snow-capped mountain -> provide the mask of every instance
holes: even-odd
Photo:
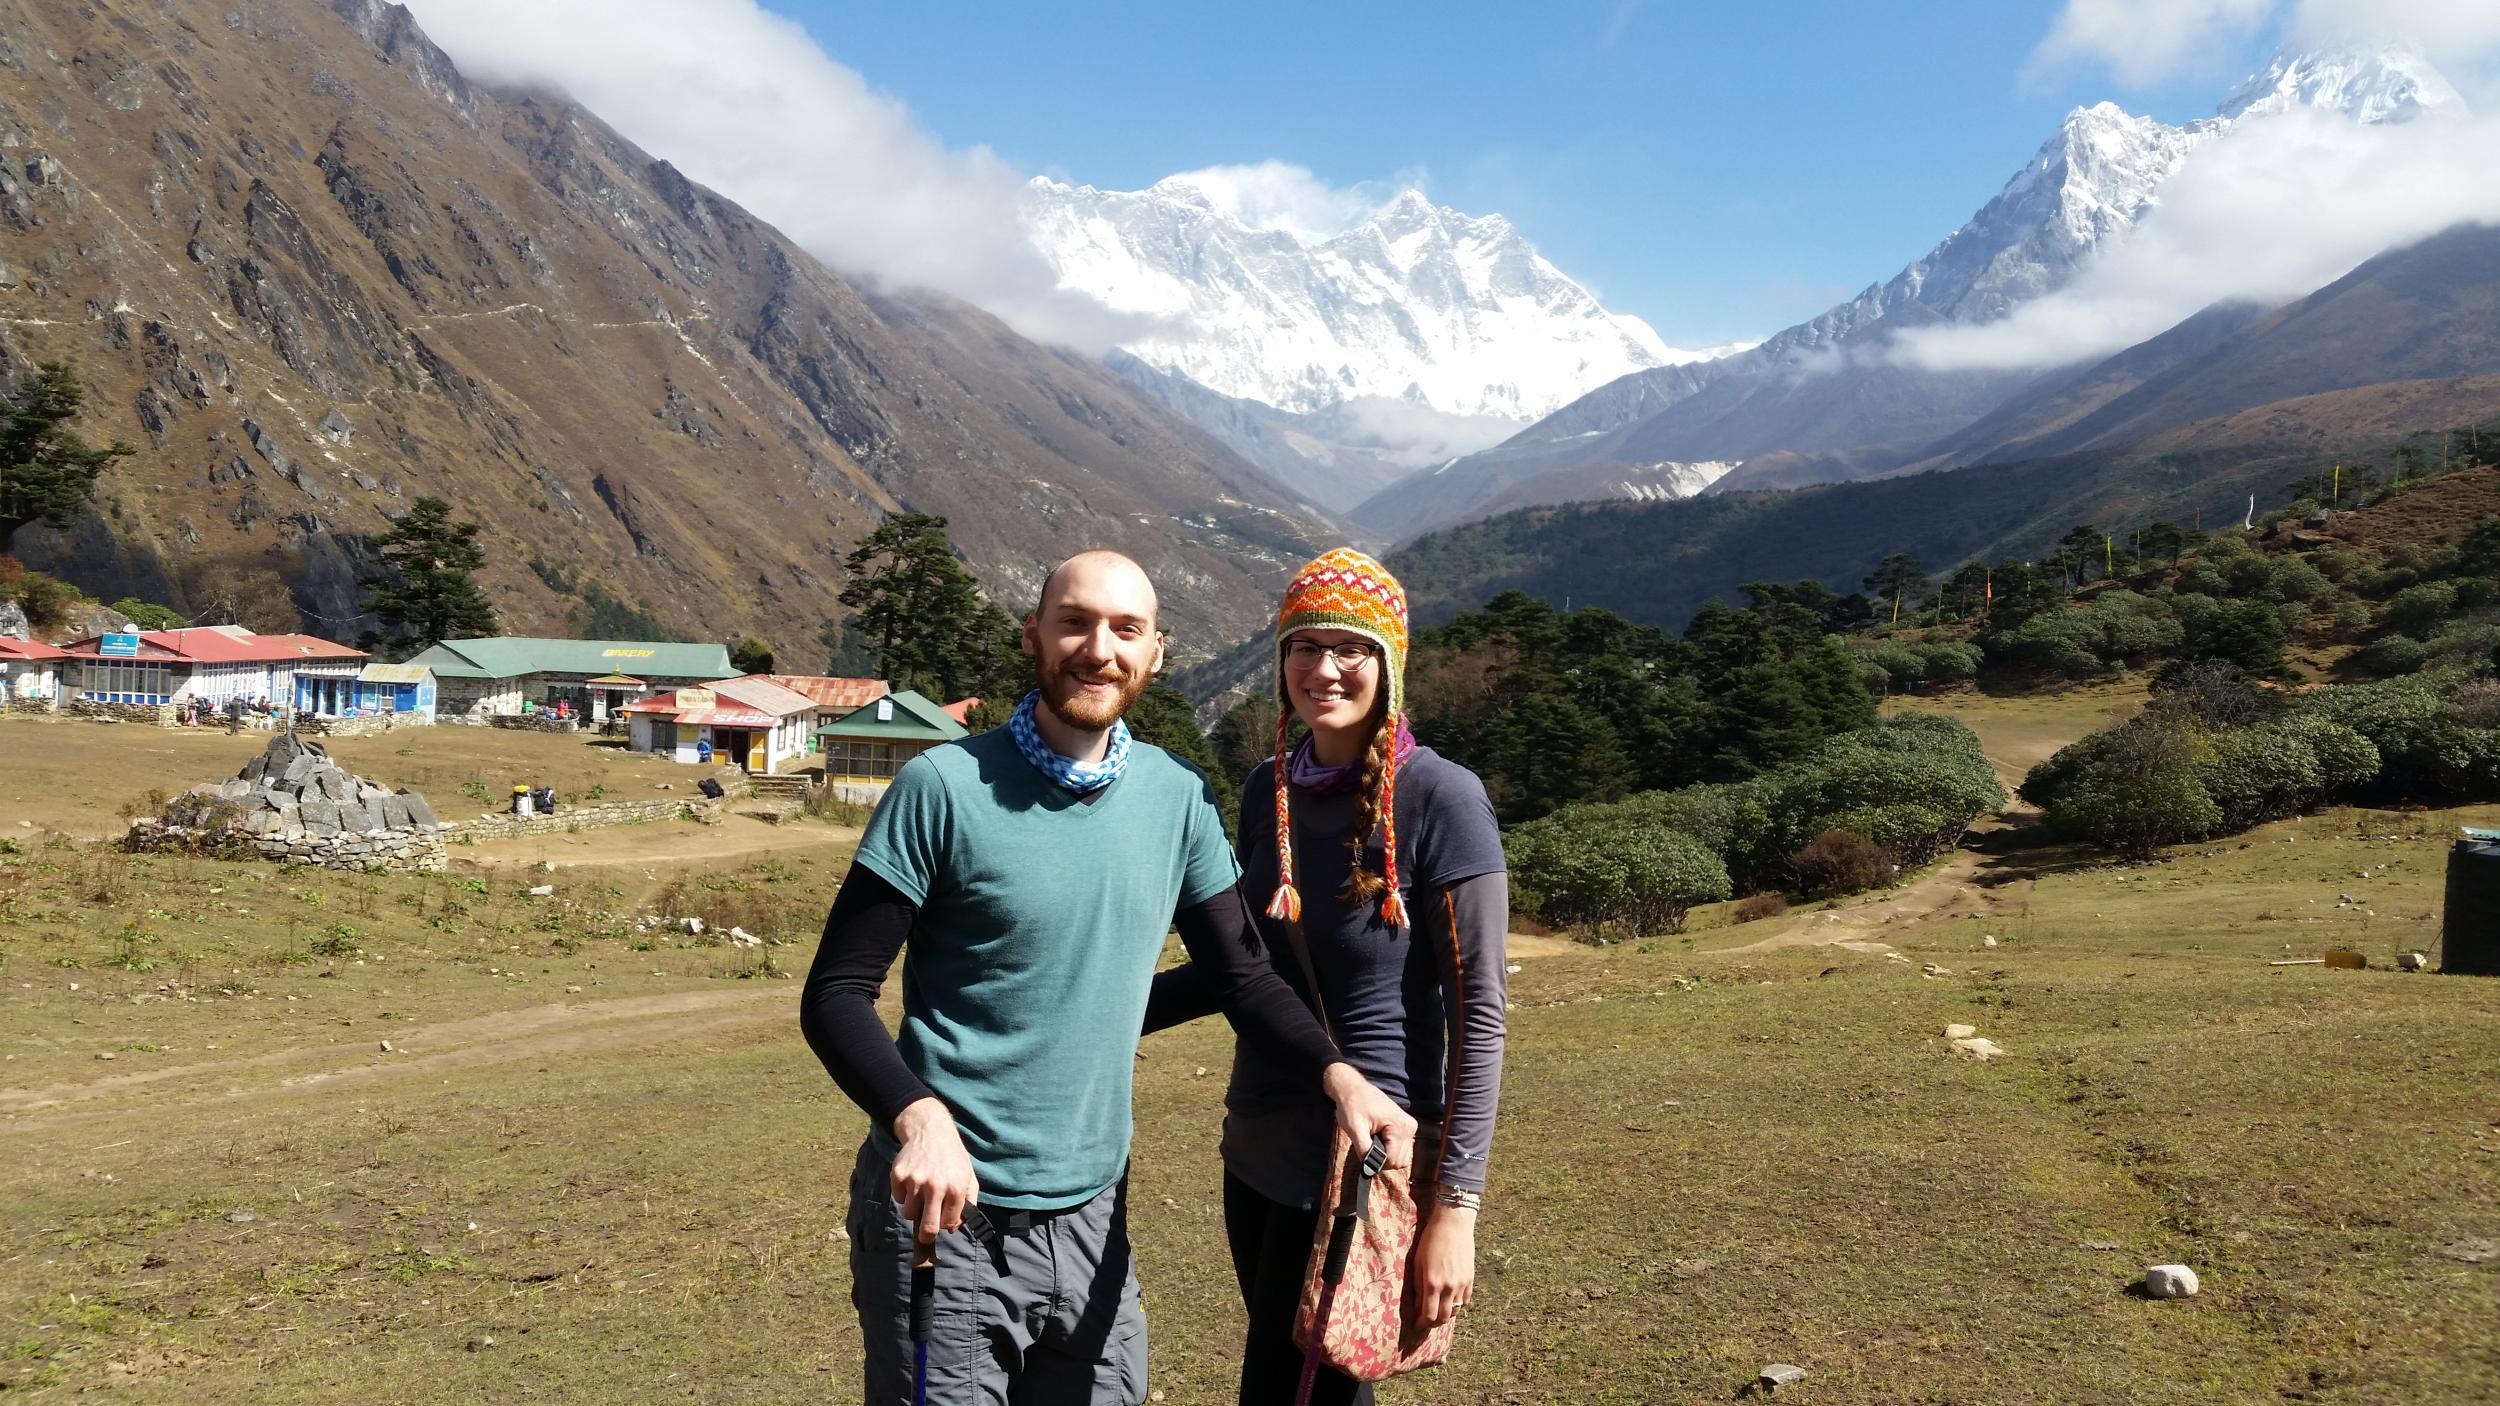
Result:
[[[2463,110],[2457,91],[2415,50],[2400,47],[2282,55],[2223,99],[2213,116],[2173,126],[2105,103],[2076,109],[1972,219],[1899,274],[1749,350],[1704,364],[1640,371],[1596,390],[1510,440],[1430,475],[1412,475],[1354,510],[1357,523],[1400,539],[1489,510],[1590,496],[1591,472],[1604,465],[1737,459],[1741,466],[1709,485],[1716,492],[1890,472],[1972,423],[2035,377],[2031,372],[1927,372],[1893,363],[1884,345],[1895,328],[1990,321],[2069,282],[2092,252],[2134,228],[2158,202],[2160,189],[2201,148],[2239,124],[2299,106],[2333,112],[2363,123],[2405,122]]]
[[[2339,113],[2363,123],[2403,122],[2464,107],[2458,92],[2416,50],[2396,48],[2280,56],[2221,101],[2214,116],[2175,126],[2126,112],[2110,101],[2075,109],[2032,158],[1970,221],[1894,278],[1811,320],[1767,339],[1758,355],[1772,359],[1828,344],[1913,302],[1949,321],[1981,324],[2065,283],[2092,250],[2135,226],[2157,202],[2157,190],[2201,147],[2239,123],[2299,106]]]
[[[1176,176],[1141,191],[1112,191],[1036,178],[1027,188],[1023,216],[1033,243],[1058,272],[1062,285],[1152,321],[1149,330],[1122,345],[1136,359],[1221,393],[1297,412],[1313,412],[1368,397],[1397,401],[1457,415],[1530,421],[1625,373],[1724,354],[1670,349],[1638,318],[1608,312],[1589,291],[1558,270],[1499,215],[1468,217],[1407,189],[1340,233],[1318,238],[1252,225],[1191,176]]]

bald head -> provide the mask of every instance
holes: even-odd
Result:
[[[1141,620],[1149,632],[1154,629],[1159,611],[1159,601],[1147,574],[1132,558],[1111,549],[1093,549],[1076,554],[1059,563],[1045,578],[1033,614],[1044,617],[1057,605],[1077,603],[1096,615]]]

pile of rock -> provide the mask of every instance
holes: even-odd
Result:
[[[196,786],[169,804],[164,817],[134,819],[126,843],[133,850],[249,849],[268,859],[337,869],[442,870],[447,863],[444,835],[450,830],[420,794],[405,790],[391,791],[348,773],[317,743],[281,734],[233,780]]]

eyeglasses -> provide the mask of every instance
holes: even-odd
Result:
[[[1306,670],[1316,667],[1323,655],[1333,660],[1340,672],[1349,673],[1356,671],[1378,656],[1378,647],[1367,641],[1347,641],[1326,647],[1300,638],[1287,641],[1284,653],[1285,666],[1297,670]]]

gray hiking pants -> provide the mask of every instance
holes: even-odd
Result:
[[[991,1208],[992,1234],[952,1231],[938,1241],[927,1397],[929,1406],[1142,1406],[1146,1399],[1147,1334],[1127,1233],[1125,1177],[1089,1202],[1058,1212],[1019,1213]],[[863,1332],[866,1406],[911,1406],[915,1355],[909,1329],[914,1232],[891,1195],[890,1162],[871,1140],[864,1143],[854,1166],[847,1226],[851,1239],[852,1295]]]

